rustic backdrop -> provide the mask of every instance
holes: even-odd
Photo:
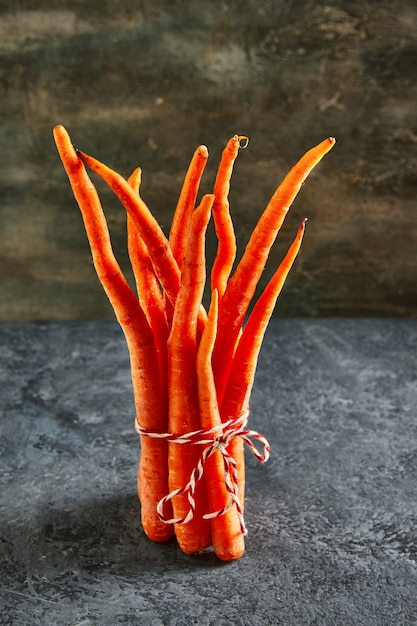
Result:
[[[251,137],[249,147],[238,156],[231,193],[231,208],[241,249],[273,190],[304,151],[331,134],[338,143],[310,177],[292,208],[272,254],[268,276],[284,254],[303,216],[309,218],[304,246],[275,311],[281,316],[413,316],[417,315],[417,8],[413,0],[306,0],[256,0],[218,1],[132,0],[128,3],[112,0],[0,0],[0,319],[106,318],[114,316],[94,272],[81,218],[51,137],[54,124],[65,124],[78,148],[93,154],[127,176],[139,164],[143,170],[143,196],[167,232],[186,167],[197,144],[206,143],[211,154],[202,189],[209,192],[221,151],[228,138],[236,133]],[[115,253],[128,272],[124,211],[109,191],[99,186],[112,234]]]

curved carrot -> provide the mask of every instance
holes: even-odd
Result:
[[[77,150],[77,153],[86,165],[103,179],[114,192],[134,222],[149,252],[156,274],[170,301],[174,304],[180,285],[180,271],[175,260],[168,242],[159,225],[142,199],[122,176],[90,155]]]
[[[167,341],[169,333],[168,323],[165,314],[164,302],[159,281],[155,274],[153,266],[146,247],[129,213],[127,219],[127,239],[128,251],[136,284],[139,300],[154,334],[156,348],[158,356],[161,390],[166,393],[167,383]],[[127,180],[138,195],[141,179],[141,171],[138,167]]]
[[[295,239],[281,263],[256,303],[247,321],[235,351],[220,412],[224,421],[242,414],[248,410],[249,400],[255,376],[257,361],[265,332],[269,321],[272,315],[276,302],[288,274],[299,251],[305,229],[305,221],[304,219],[299,228]],[[245,469],[243,443],[241,438],[234,438],[230,445],[230,454],[237,462],[239,482],[239,499],[243,503],[244,489],[244,475]]]
[[[226,388],[226,393],[222,405],[222,410],[225,420],[229,416],[234,416],[241,411],[241,406],[245,406],[245,400],[250,394],[253,382],[259,353],[267,326],[273,313],[276,302],[291,268],[299,252],[305,230],[306,219],[304,219],[299,227],[297,234],[286,255],[257,301],[246,323],[235,352]]]
[[[232,174],[234,162],[238,154],[239,148],[245,148],[248,144],[248,137],[235,135],[228,142],[223,151],[216,178],[213,192],[215,196],[215,200],[213,204],[213,216],[216,234],[218,239],[218,247],[211,274],[211,286],[212,290],[217,289],[220,298],[223,296],[230,273],[232,269],[236,254],[236,239],[233,224],[230,215],[228,197],[230,186],[230,179]]]
[[[61,125],[54,128],[54,136],[58,151],[70,181],[73,192],[81,211],[96,271],[105,291],[109,298],[125,336],[129,350],[136,411],[141,424],[144,428],[165,431],[167,424],[167,413],[158,373],[158,364],[153,335],[144,313],[135,295],[129,286],[113,254],[106,221],[97,192],[86,172],[84,166],[74,149],[67,133]],[[172,530],[161,521],[156,512],[157,502],[167,493],[167,449],[166,442],[141,438],[141,459],[138,474],[140,489],[142,524],[147,535],[155,541],[167,541],[172,535]]]
[[[221,426],[221,420],[216,397],[216,391],[211,363],[211,357],[216,335],[218,304],[218,292],[214,290],[205,328],[202,334],[197,354],[197,379],[201,427],[206,430]],[[245,548],[244,539],[236,509],[234,505],[222,515],[211,520],[211,531],[213,548],[219,558],[226,561],[237,559],[243,554]],[[219,511],[228,506],[230,495],[226,489],[224,473],[225,469],[222,454],[218,450],[207,458],[204,473],[207,490],[210,511]]]
[[[205,267],[205,234],[214,197],[208,195],[203,197],[200,206],[194,211],[182,273],[182,284],[175,304],[171,331],[168,342],[168,396],[169,400],[168,423],[169,432],[179,436],[200,429],[196,369],[197,335],[197,321],[204,289],[206,272]],[[202,518],[207,509],[207,500],[204,482],[199,481],[195,495],[196,508],[194,518],[186,524],[175,524],[175,531],[180,548],[187,554],[199,553],[210,544],[210,523]],[[170,492],[180,489],[187,484],[194,469],[198,463],[201,452],[200,446],[193,444],[180,444],[170,442],[168,459]],[[185,494],[179,494],[172,500],[174,519],[184,519],[189,509],[189,502]]]
[[[307,152],[290,171],[273,195],[264,212],[261,216],[250,238],[243,255],[233,275],[229,281],[223,297],[220,303],[219,314],[218,334],[213,355],[213,364],[219,401],[223,398],[228,372],[237,338],[257,284],[262,273],[272,245],[291,205],[307,176],[323,157],[333,146],[336,141],[332,138],[328,138]]]
[[[138,296],[150,324],[152,325],[151,321],[155,315],[154,310],[162,308],[163,301],[160,283],[157,278],[147,249],[141,237],[131,216],[127,213],[127,219],[128,251],[137,288]],[[128,179],[128,182],[139,196],[139,188],[141,180],[141,171],[138,167]]]
[[[178,265],[174,257],[168,241],[159,225],[141,198],[132,189],[126,180],[119,174],[96,159],[82,152],[76,151],[86,165],[101,177],[115,193],[124,207],[131,216],[147,248],[157,276],[170,302],[174,304],[179,291],[181,279]],[[201,305],[199,313],[200,324],[205,324],[206,312]]]
[[[186,174],[174,214],[170,230],[169,239],[169,243],[180,270],[184,259],[191,220],[201,179],[208,157],[208,151],[206,146],[200,145],[195,151]],[[172,303],[166,299],[165,304],[166,315],[170,324],[172,323],[173,307]],[[200,331],[204,325],[206,317],[202,311],[200,322]]]
[[[169,242],[174,256],[180,269],[185,255],[187,242],[187,235],[189,231],[192,213],[194,209],[197,195],[202,175],[208,159],[208,151],[206,146],[200,145],[195,151],[186,174],[183,185],[174,214],[169,236]]]

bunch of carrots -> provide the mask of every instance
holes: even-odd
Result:
[[[248,310],[271,248],[290,206],[307,176],[334,144],[334,138],[328,138],[305,154],[278,187],[260,218],[234,271],[236,243],[228,199],[231,174],[240,148],[247,146],[247,137],[235,136],[228,141],[221,158],[212,194],[204,195],[196,207],[199,186],[208,157],[207,147],[199,146],[192,157],[174,214],[170,234],[166,237],[140,195],[141,169],[136,169],[127,179],[94,158],[75,149],[67,132],[61,125],[54,129],[55,141],[82,215],[96,271],[125,335],[130,357],[137,425],[142,445],[138,473],[138,490],[143,528],[148,537],[157,542],[167,541],[175,534],[180,547],[187,554],[199,553],[211,545],[219,558],[226,561],[238,558],[244,553],[243,505],[245,481],[244,452],[245,426],[258,356],[265,331],[283,284],[300,248],[306,220],[302,222],[287,254],[248,315]],[[127,245],[136,284],[136,292],[130,287],[113,254],[108,228],[98,194],[85,167],[98,174],[114,192],[127,212]],[[206,280],[205,234],[212,215],[218,243],[217,252],[211,271],[211,303],[207,313],[202,304]],[[232,424],[232,437],[221,440]],[[210,452],[201,464],[202,455],[210,446]]]

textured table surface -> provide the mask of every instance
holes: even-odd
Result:
[[[162,626],[209,625],[408,625],[417,623],[417,320],[277,320],[271,322],[261,355],[251,406],[250,427],[266,435],[273,450],[265,466],[248,457],[246,520],[249,530],[244,557],[230,564],[220,563],[211,552],[193,558],[182,554],[174,541],[161,545],[152,544],[142,533],[136,496],[136,474],[139,446],[133,425],[133,404],[126,347],[119,327],[114,322],[14,323],[0,325],[0,535],[0,624],[71,626],[130,624]]]

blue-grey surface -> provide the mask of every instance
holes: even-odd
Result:
[[[0,624],[22,625],[105,625],[128,624],[164,626],[207,625],[408,625],[417,623],[417,320],[279,320],[271,322],[260,359],[249,425],[266,435],[272,447],[272,457],[265,466],[248,457],[246,520],[249,530],[245,555],[235,563],[223,564],[211,552],[194,558],[182,554],[174,541],[161,545],[152,544],[141,531],[135,481],[139,448],[133,425],[133,405],[127,353],[122,332],[114,322],[14,323],[0,325],[1,453],[0,494],[1,562]]]

